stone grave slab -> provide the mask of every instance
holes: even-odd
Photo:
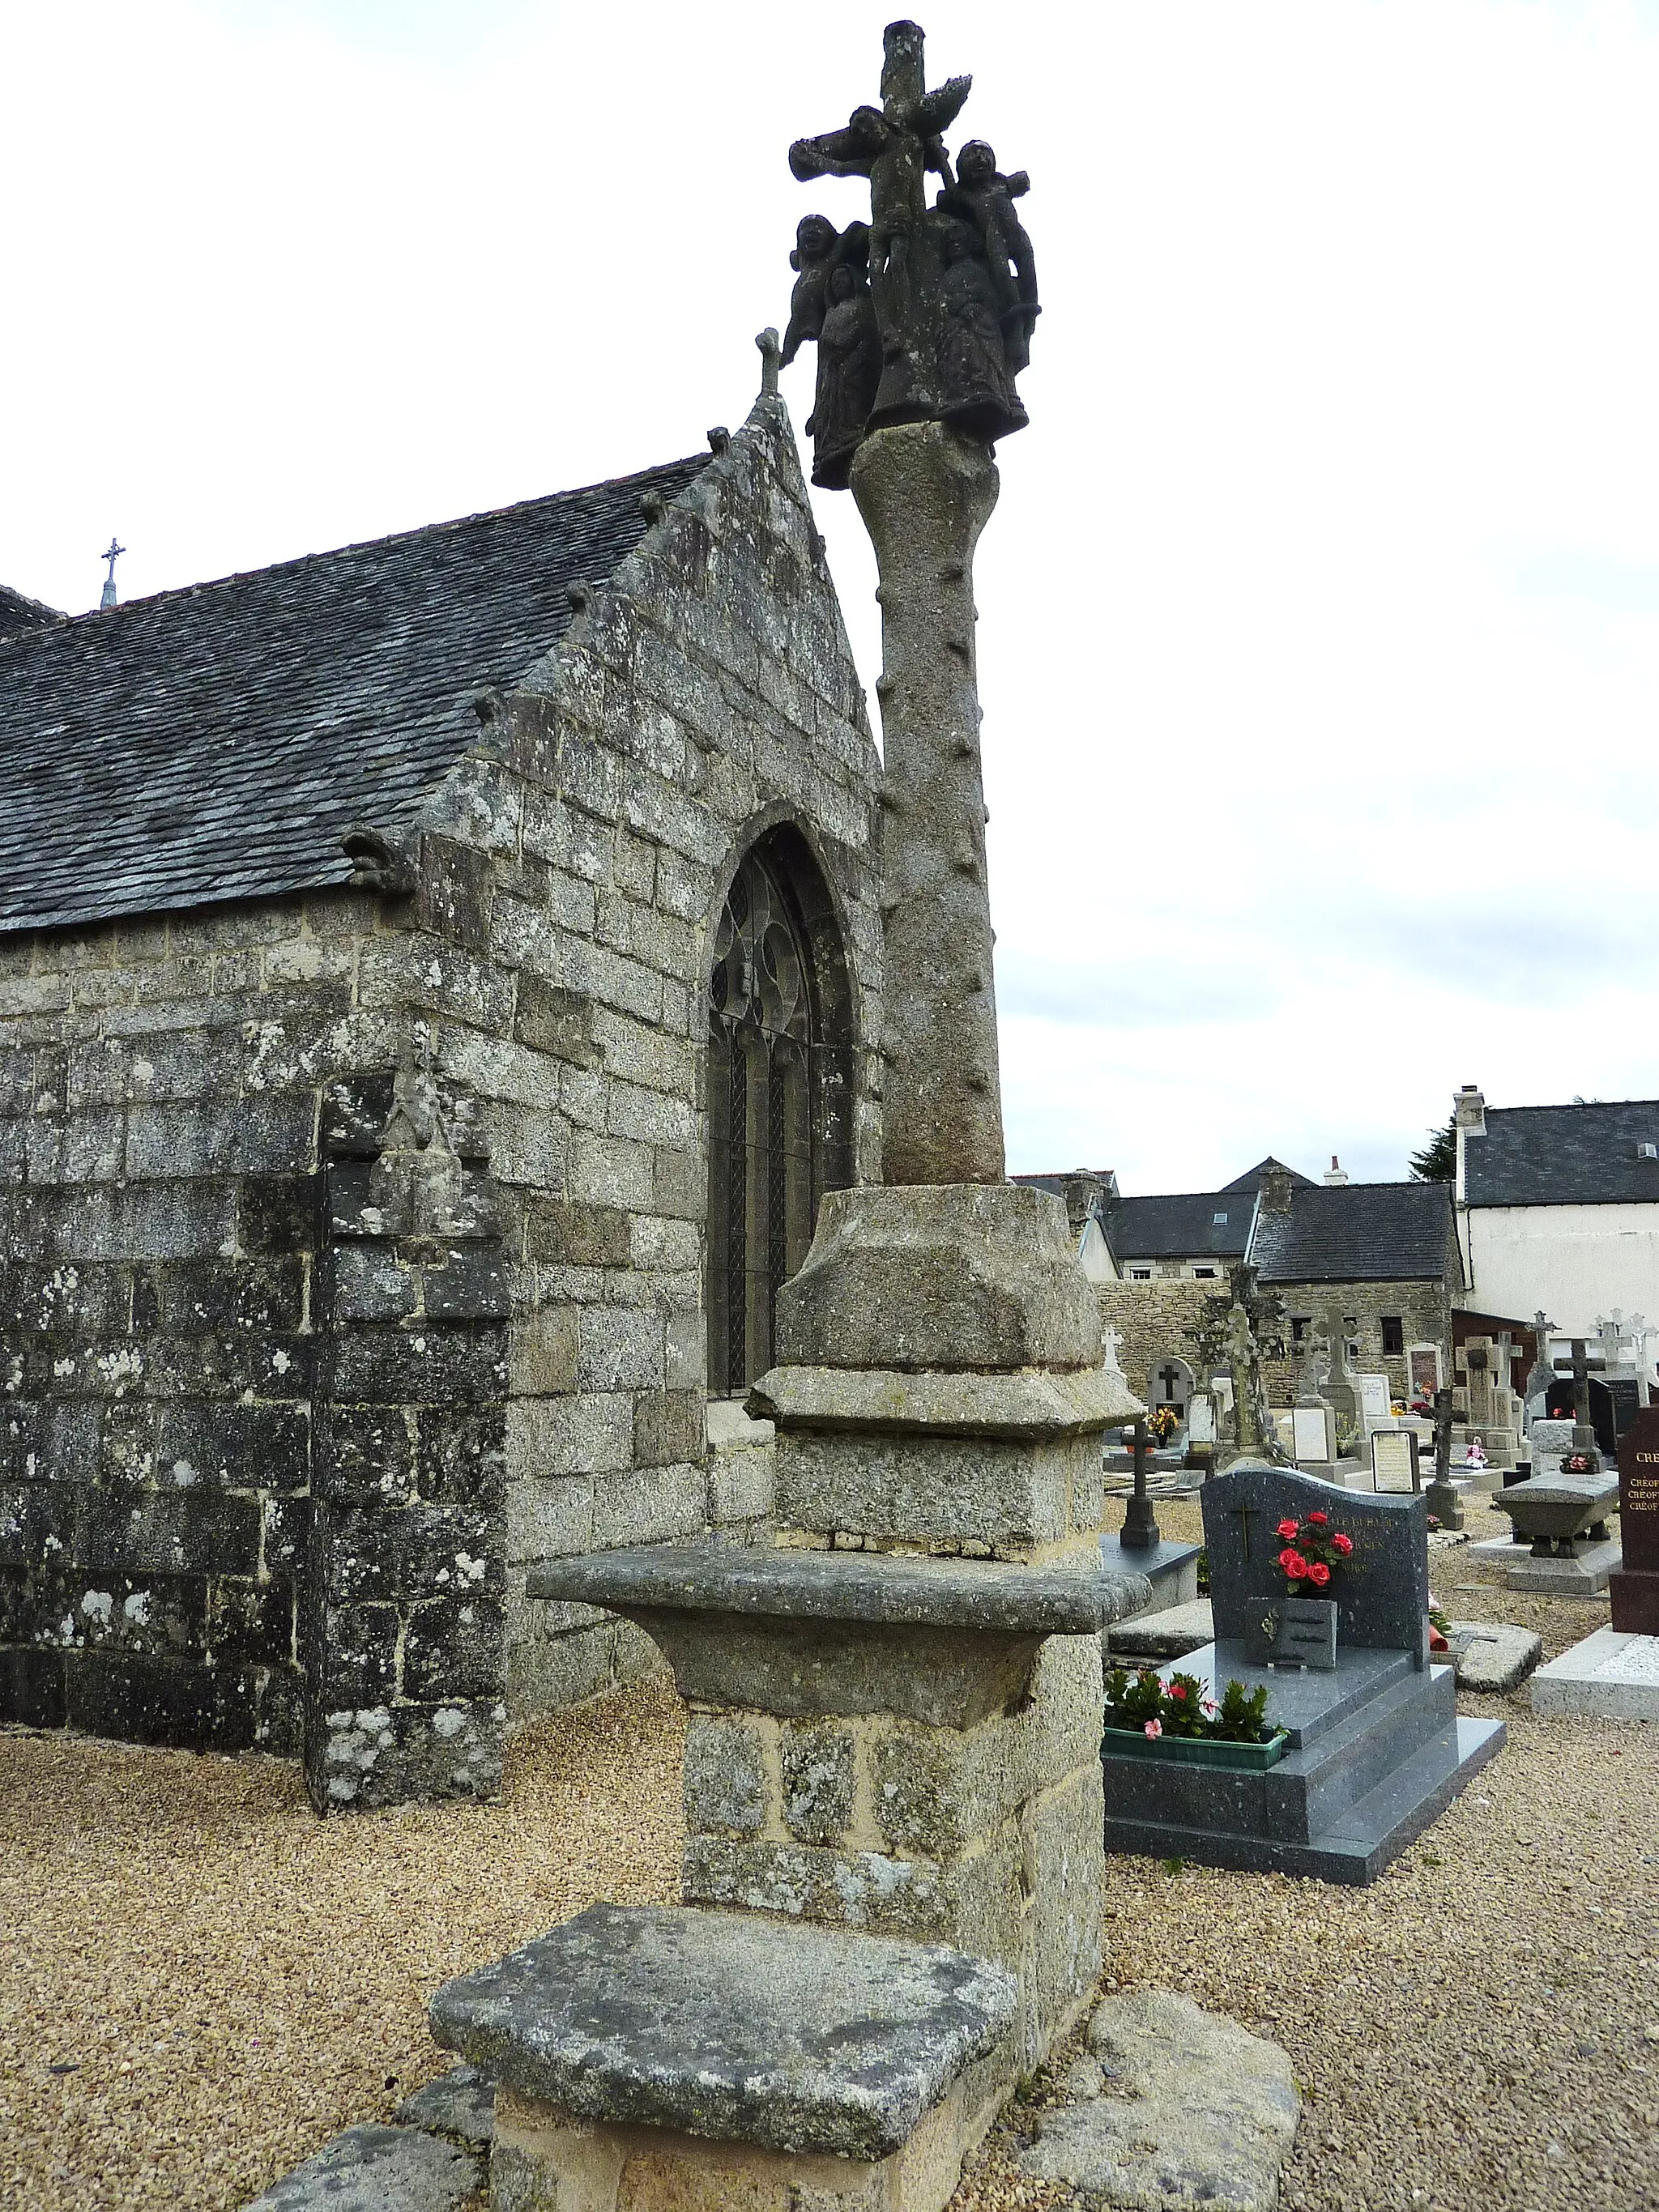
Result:
[[[1455,1653],[1455,1668],[1458,1687],[1475,1692],[1499,1695],[1518,1686],[1538,1663],[1542,1650],[1542,1638],[1534,1632],[1506,1624],[1480,1623],[1453,1620],[1451,1636]]]
[[[1372,1432],[1370,1442],[1374,1487],[1378,1494],[1417,1495],[1422,1488],[1417,1435],[1408,1429]]]
[[[1536,1672],[1530,1695],[1534,1711],[1544,1715],[1571,1715],[1631,1722],[1659,1722],[1659,1638],[1604,1626]]]
[[[1617,1539],[1598,1543],[1579,1541],[1571,1554],[1558,1553],[1540,1558],[1506,1539],[1479,1542],[1469,1547],[1469,1556],[1503,1568],[1506,1587],[1532,1595],[1574,1598],[1598,1598],[1607,1591],[1612,1577],[1620,1566],[1623,1553]]]
[[[1208,1598],[1197,1598],[1189,1602],[1145,1613],[1114,1625],[1106,1632],[1108,1659],[1174,1659],[1213,1643],[1214,1632],[1212,1610]]]
[[[1609,1577],[1612,1627],[1618,1631],[1659,1637],[1659,1406],[1643,1408],[1620,1442],[1618,1455],[1620,1493],[1619,1506],[1622,1565]]]
[[[1267,1686],[1268,1721],[1288,1732],[1288,1748],[1276,1765],[1257,1773],[1114,1751],[1109,1730],[1103,1745],[1108,1849],[1352,1883],[1369,1882],[1435,1818],[1504,1744],[1503,1723],[1458,1718],[1453,1669],[1428,1664],[1426,1510],[1423,1498],[1344,1497],[1315,1479],[1258,1462],[1238,1462],[1202,1492],[1216,1642],[1159,1669],[1195,1674],[1218,1700],[1229,1680]],[[1355,1544],[1347,1575],[1333,1578],[1340,1624],[1336,1666],[1330,1673],[1257,1665],[1247,1648],[1248,1621],[1277,1568],[1276,1522],[1323,1509]]]
[[[482,2164],[466,2152],[417,2128],[367,2123],[348,2129],[247,2206],[245,2212],[457,2212],[474,2200],[485,2179]]]

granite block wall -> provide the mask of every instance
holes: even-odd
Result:
[[[1324,1315],[1334,1309],[1354,1324],[1348,1334],[1360,1346],[1358,1360],[1352,1363],[1358,1371],[1388,1375],[1395,1395],[1409,1397],[1408,1351],[1413,1345],[1436,1345],[1441,1349],[1443,1373],[1451,1372],[1451,1316],[1455,1298],[1451,1285],[1443,1279],[1389,1283],[1334,1284],[1275,1284],[1271,1287],[1284,1301],[1288,1324],[1304,1317],[1316,1332]],[[1293,1403],[1305,1347],[1296,1347],[1291,1358],[1263,1362],[1263,1377],[1271,1405],[1284,1407]],[[1382,1323],[1384,1316],[1401,1320],[1407,1354],[1384,1354]]]

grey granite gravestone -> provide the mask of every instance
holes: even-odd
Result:
[[[1285,1732],[1286,1751],[1275,1765],[1260,1771],[1197,1765],[1103,1741],[1108,1849],[1216,1865],[1365,1884],[1425,1827],[1504,1744],[1502,1723],[1458,1719],[1453,1669],[1428,1664],[1427,1508],[1422,1497],[1359,1497],[1264,1462],[1239,1462],[1201,1493],[1216,1642],[1173,1663],[1218,1701],[1230,1680],[1267,1689],[1268,1723]],[[1277,1524],[1322,1510],[1355,1547],[1328,1587],[1339,1610],[1336,1667],[1329,1673],[1258,1664],[1249,1642],[1264,1601],[1282,1609],[1287,1589],[1276,1555],[1285,1546]]]
[[[1419,1668],[1427,1662],[1429,1593],[1426,1559],[1427,1508],[1421,1497],[1336,1492],[1328,1484],[1266,1462],[1243,1461],[1204,1486],[1201,1499],[1217,1642],[1241,1642],[1247,1635],[1247,1619],[1264,1600],[1289,1595],[1277,1558],[1285,1543],[1275,1532],[1278,1523],[1321,1511],[1353,1542],[1353,1552],[1324,1592],[1304,1591],[1301,1595],[1329,1595],[1338,1605],[1338,1644],[1404,1650]]]

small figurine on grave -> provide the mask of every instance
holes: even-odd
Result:
[[[1466,1445],[1463,1464],[1466,1468],[1477,1472],[1484,1470],[1487,1465],[1487,1455],[1481,1438],[1477,1436],[1469,1439]]]

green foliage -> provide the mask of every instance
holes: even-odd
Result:
[[[1263,1685],[1249,1692],[1238,1680],[1229,1680],[1218,1705],[1205,1700],[1205,1686],[1199,1678],[1176,1670],[1165,1682],[1153,1668],[1145,1668],[1133,1672],[1120,1666],[1110,1669],[1105,1681],[1104,1719],[1106,1729],[1182,1738],[1255,1743],[1268,1741],[1274,1732],[1266,1718],[1267,1689]]]
[[[1226,1684],[1212,1732],[1219,1740],[1254,1744],[1267,1741],[1274,1732],[1266,1721],[1267,1689],[1264,1685],[1247,1692],[1243,1683],[1235,1679]]]
[[[1423,1148],[1409,1156],[1408,1164],[1412,1178],[1427,1182],[1454,1182],[1456,1166],[1455,1116],[1455,1112],[1441,1129],[1429,1131],[1429,1141]]]
[[[1210,1591],[1210,1576],[1207,1547],[1199,1551],[1196,1560],[1196,1587],[1199,1595],[1207,1595]]]

